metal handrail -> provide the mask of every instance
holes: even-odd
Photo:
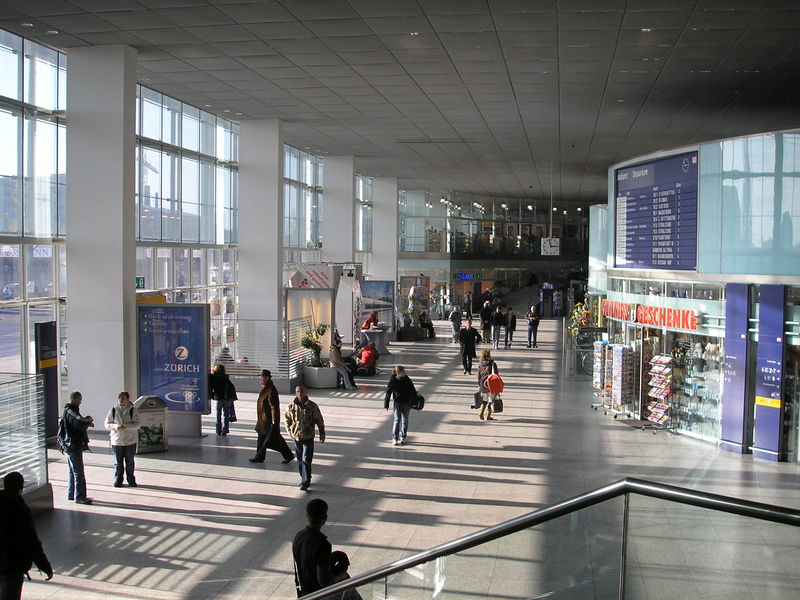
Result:
[[[800,511],[782,507],[633,478],[626,478],[499,524],[434,547],[371,570],[303,597],[306,600],[323,600],[343,591],[361,586],[446,555],[454,554],[560,517],[598,504],[631,493],[763,520],[800,527]]]

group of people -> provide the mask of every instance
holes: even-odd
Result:
[[[513,337],[517,327],[517,317],[510,306],[504,314],[499,303],[493,310],[490,302],[486,301],[479,314],[480,318],[482,334],[476,332],[477,336],[477,343],[483,341],[491,343],[494,349],[499,349],[501,342],[501,333],[503,333],[503,348],[510,348],[513,343]],[[538,348],[537,340],[540,317],[537,307],[533,304],[524,316],[528,326],[527,348]],[[462,355],[463,353],[462,317],[460,308],[453,307],[448,316],[452,330],[452,343],[462,344]],[[471,316],[467,318],[467,322],[471,324],[472,320]],[[465,367],[468,373],[471,370]],[[474,337],[470,332],[469,337]]]

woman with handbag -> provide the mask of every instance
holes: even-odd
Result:
[[[480,420],[494,420],[492,416],[493,404],[499,395],[498,391],[492,391],[489,380],[491,375],[499,375],[499,371],[497,365],[491,357],[491,353],[489,349],[482,350],[478,371],[478,386],[483,398],[480,409],[479,416]]]
[[[234,408],[234,402],[237,398],[236,390],[225,371],[225,367],[221,364],[216,364],[212,369],[209,381],[209,387],[211,392],[211,396],[217,401],[216,422],[216,431],[217,435],[226,436],[229,432],[229,426],[231,422],[235,422],[236,418]]]
[[[393,399],[393,417],[392,435],[393,445],[404,445],[407,434],[409,413],[418,393],[411,379],[406,375],[404,367],[396,366],[387,386],[385,398],[385,408],[388,413],[390,398]]]

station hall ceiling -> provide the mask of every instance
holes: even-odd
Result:
[[[0,2],[0,27],[62,50],[89,45],[128,44],[138,51],[138,81],[144,85],[235,121],[279,118],[285,122],[286,142],[322,156],[354,154],[360,174],[398,177],[401,188],[428,188],[439,194],[449,189],[516,198],[566,207],[606,201],[608,166],[645,153],[736,135],[800,127],[800,1],[794,0],[231,0],[13,0]]]

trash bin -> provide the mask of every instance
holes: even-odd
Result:
[[[164,401],[156,396],[141,396],[135,401],[134,405],[138,412],[140,421],[139,438],[137,454],[161,451],[166,451],[168,447],[167,424],[167,407]]]

